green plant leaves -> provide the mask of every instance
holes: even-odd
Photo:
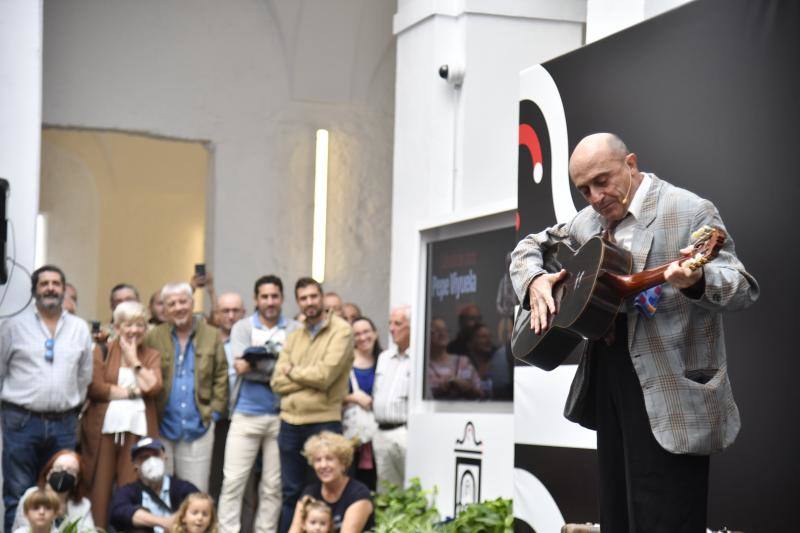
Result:
[[[475,532],[498,533],[511,533],[513,529],[513,519],[512,502],[508,499],[499,498],[495,500],[471,504],[452,521],[446,524],[443,530],[448,533],[470,533]]]
[[[436,489],[428,491],[422,489],[419,478],[412,478],[407,489],[390,484],[385,484],[386,492],[374,495],[376,522],[375,533],[512,533],[514,520],[511,500],[502,498],[470,505],[453,520],[439,524],[440,516],[435,506]]]
[[[386,533],[395,532],[400,533],[435,532],[434,525],[439,519],[439,515],[433,504],[435,497],[436,491],[424,491],[418,478],[412,478],[409,483],[409,487],[405,489],[389,483],[385,484],[387,491],[375,496],[375,508],[376,524],[375,533]]]

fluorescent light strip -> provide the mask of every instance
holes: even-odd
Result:
[[[328,143],[329,135],[327,130],[320,129],[316,131],[315,180],[314,210],[312,260],[312,277],[321,284],[324,280],[325,268],[326,234],[327,202],[328,160]]]
[[[34,268],[38,268],[46,264],[47,260],[47,250],[48,218],[46,214],[41,213],[36,216],[35,235],[35,249]]]

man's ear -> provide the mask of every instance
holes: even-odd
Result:
[[[626,156],[626,163],[631,169],[634,174],[639,172],[638,165],[638,159],[636,153],[631,153]]]

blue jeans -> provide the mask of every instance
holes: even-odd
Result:
[[[340,422],[329,422],[299,425],[293,425],[282,420],[278,440],[280,453],[282,488],[282,509],[279,532],[287,533],[291,525],[297,501],[305,486],[317,481],[316,475],[301,452],[305,443],[308,438],[324,430],[342,434],[342,427]]]
[[[36,484],[40,470],[53,454],[62,449],[75,449],[77,416],[72,413],[59,420],[46,420],[34,414],[20,410],[5,408],[2,412],[2,428],[3,448],[2,452],[3,500],[5,508],[4,527],[6,533],[11,533],[18,502],[26,490]]]

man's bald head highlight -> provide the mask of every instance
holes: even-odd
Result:
[[[579,141],[570,157],[569,166],[570,175],[574,174],[574,165],[583,162],[600,154],[602,154],[613,159],[623,160],[629,153],[628,148],[619,136],[613,133],[605,132],[600,132],[588,135]]]

